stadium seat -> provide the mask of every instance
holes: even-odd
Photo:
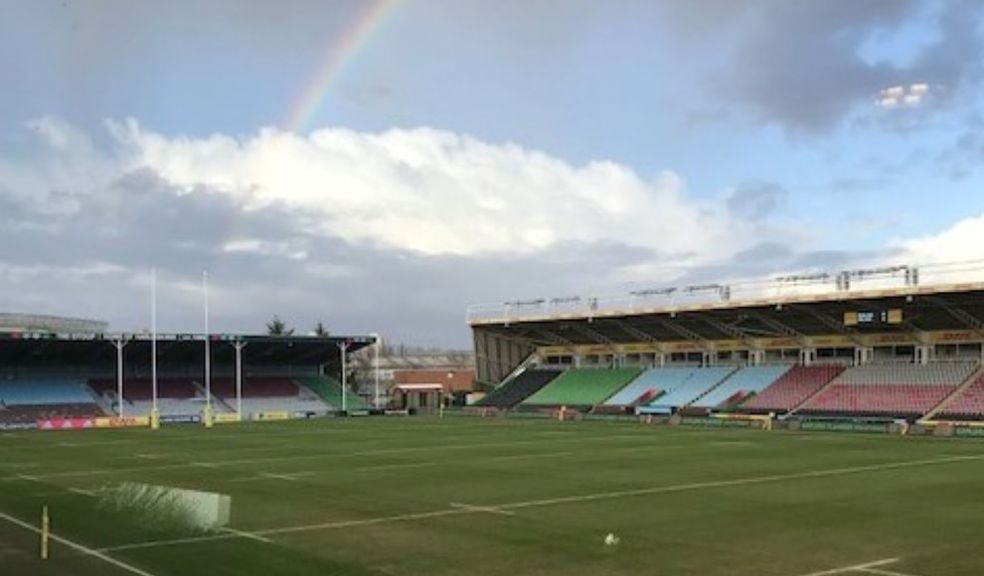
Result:
[[[716,387],[690,404],[695,407],[712,408],[723,408],[732,406],[749,395],[760,392],[785,374],[791,367],[784,365],[768,365],[764,366],[753,366],[743,368],[733,374]]]
[[[75,379],[51,378],[28,378],[0,381],[0,424],[30,424],[40,419],[57,418],[86,418],[106,415],[93,396],[86,388],[83,381]]]
[[[734,367],[714,367],[690,368],[688,376],[671,389],[647,406],[638,408],[638,412],[642,414],[668,414],[675,410],[688,405],[703,395],[735,371]]]
[[[978,419],[984,417],[984,373],[976,378],[972,384],[960,392],[956,396],[937,417],[941,419]]]
[[[602,403],[639,375],[642,370],[635,368],[618,368],[614,369],[569,369],[523,402],[522,406],[594,406]]]
[[[639,402],[649,391],[670,391],[676,388],[690,376],[694,369],[689,367],[670,367],[666,368],[656,368],[648,369],[624,388],[605,402],[605,406],[630,406]]]
[[[819,394],[799,411],[808,414],[835,414],[910,417],[923,415],[938,405],[971,375],[976,366],[970,363],[944,362],[926,365],[900,364],[867,365],[847,369]]]
[[[296,382],[309,389],[327,406],[321,408],[333,407],[340,410],[342,406],[342,384],[335,379],[324,376],[299,378]],[[345,406],[347,410],[365,410],[366,405],[362,398],[350,391],[345,391]],[[297,391],[295,386],[294,396],[305,396],[302,391]]]
[[[742,411],[755,412],[788,412],[798,406],[840,374],[845,369],[841,366],[830,365],[810,366],[797,365],[791,368],[772,384],[745,402],[740,407]]]
[[[75,379],[37,378],[39,379],[21,379],[0,381],[0,402],[8,406],[21,405],[73,404],[94,404],[94,397],[85,389],[83,381]]]
[[[200,394],[199,389],[191,379],[175,378],[158,378],[158,398],[185,399],[194,398]],[[153,381],[148,378],[125,378],[124,383],[124,399],[131,402],[148,401],[153,398]],[[100,396],[109,396],[115,399],[118,388],[117,379],[94,379],[89,381],[90,388]]]
[[[248,377],[243,379],[242,394],[244,398],[289,397],[296,397],[300,392],[298,385],[294,380],[285,377],[277,378],[266,377],[262,378]],[[219,378],[211,381],[211,390],[213,394],[224,399],[232,399],[236,397],[236,383],[234,379],[228,378]]]

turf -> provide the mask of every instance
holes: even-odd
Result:
[[[54,533],[89,548],[106,549],[108,556],[152,576],[397,575],[590,575],[623,574],[798,576],[857,572],[824,572],[881,560],[895,560],[876,568],[907,576],[978,576],[984,572],[980,546],[984,539],[984,442],[971,439],[904,438],[876,435],[713,430],[628,423],[462,419],[355,419],[168,429],[0,433],[0,513],[36,525],[42,504],[51,507]],[[232,495],[232,528],[259,536],[204,535],[121,513],[71,489],[97,490],[130,480]],[[55,542],[48,562],[37,561],[37,535],[7,519],[0,519],[0,575],[131,576],[136,573]],[[602,543],[608,532],[621,538],[615,547]],[[187,536],[191,542],[158,544]],[[151,542],[147,547],[112,548]]]

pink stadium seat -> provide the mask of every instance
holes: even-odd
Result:
[[[984,375],[980,375],[973,384],[961,391],[953,401],[946,408],[941,417],[956,417],[960,418],[975,417],[980,417],[984,416]]]
[[[741,409],[751,411],[770,411],[783,412],[791,410],[807,399],[840,374],[845,369],[840,366],[801,366],[797,365],[788,371],[774,383],[743,405]]]
[[[955,389],[955,386],[941,385],[886,384],[875,385],[832,384],[801,411],[829,413],[895,415],[922,415],[936,406]]]
[[[976,364],[969,362],[939,362],[923,365],[904,363],[869,364],[848,368],[835,379],[815,397],[799,410],[803,413],[894,416],[917,416],[925,414],[937,406],[964,382],[976,368]]]

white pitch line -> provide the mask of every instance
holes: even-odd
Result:
[[[40,462],[33,461],[35,462],[7,462],[0,464],[0,466],[3,466],[16,469],[21,468],[35,468],[40,466]]]
[[[632,497],[665,493],[671,493],[767,483],[790,480],[828,477],[861,473],[984,459],[984,455],[976,455],[909,461],[756,477],[663,486],[544,499],[482,506],[503,510],[509,510]],[[409,514],[268,529],[252,531],[256,535],[271,535],[363,526],[464,514],[479,513],[476,509],[449,508],[438,510]],[[102,551],[111,551],[147,548],[225,539],[232,535],[216,535],[169,540],[151,541],[107,548]],[[840,572],[822,572],[804,576],[821,576]]]
[[[66,491],[80,495],[91,497],[95,496],[95,492],[91,490],[84,489],[72,487],[68,487]]]
[[[806,574],[801,576],[831,576],[845,573],[846,572],[855,572],[896,563],[901,560],[898,558],[889,558],[880,560],[833,569]]]
[[[418,462],[416,463],[406,463],[398,464],[380,465],[360,467],[349,469],[352,471],[366,472],[367,471],[380,471],[401,469],[416,468],[434,466],[438,464],[437,462]]]
[[[464,450],[473,451],[484,448],[491,448],[532,445],[543,445],[541,440],[524,440],[520,441],[476,443],[472,444],[429,446],[369,450],[345,453],[337,453],[223,460],[207,463],[197,462],[121,468],[105,468],[75,471],[56,472],[38,475],[43,478],[107,475],[134,472],[146,472],[194,467],[215,467],[229,465],[257,464],[275,462],[345,458],[361,456],[372,456],[434,451],[449,451]],[[651,437],[639,434],[617,435],[593,438],[574,438],[557,440],[554,442],[576,442],[580,444],[597,441],[608,441],[620,439],[651,440]],[[0,481],[8,481],[16,479],[16,477],[0,477]]]
[[[154,576],[153,574],[137,567],[109,556],[104,552],[96,550],[49,532],[49,538],[53,541],[57,542],[76,550],[86,555],[91,556],[118,567],[138,576]],[[43,532],[40,529],[28,523],[7,514],[0,512],[0,518],[10,523],[39,535]]]
[[[306,472],[284,473],[278,473],[260,472],[259,476],[270,479],[275,479],[287,481],[296,481],[303,477],[310,476],[316,474],[315,472],[305,471]]]
[[[161,458],[161,456],[156,454],[142,453],[134,453],[134,457],[142,459],[156,460]]]
[[[248,532],[242,531],[228,527],[222,527],[218,531],[241,537],[265,543],[272,543],[271,539]]]
[[[859,568],[855,571],[878,575],[879,576],[916,576],[916,575],[881,569],[871,567]]]
[[[362,526],[423,519],[473,513],[475,511],[453,508],[434,511],[356,520],[329,522],[315,525],[288,527],[253,531],[248,534],[258,536],[269,536],[288,533]],[[231,533],[209,536],[190,537],[178,539],[143,542],[110,547],[101,549],[102,552],[109,552],[198,543],[241,537]]]
[[[505,510],[492,506],[478,506],[461,503],[452,502],[448,504],[453,508],[462,509],[470,512],[495,514],[509,516],[515,516],[515,512]]]
[[[572,452],[567,451],[565,452],[554,452],[550,453],[528,454],[493,456],[488,457],[487,460],[502,461],[508,461],[526,459],[555,458],[571,455]]]

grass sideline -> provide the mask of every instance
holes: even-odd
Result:
[[[984,570],[979,550],[984,537],[984,441],[834,433],[804,433],[652,426],[630,423],[485,419],[364,419],[229,425],[217,428],[171,427],[160,430],[0,433],[0,575],[123,576],[144,573],[154,576],[489,575],[586,575],[623,574],[801,576],[824,574],[890,573],[905,576],[979,576]],[[231,529],[206,535],[162,527],[115,512],[87,493],[127,480],[231,494],[233,511]],[[52,508],[52,531],[64,540],[52,542],[52,560],[37,560],[38,537],[25,524],[35,526],[43,503]],[[608,532],[619,536],[618,546],[603,545]]]

